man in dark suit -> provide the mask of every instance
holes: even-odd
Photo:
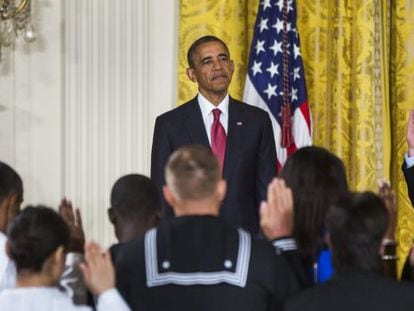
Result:
[[[408,149],[405,155],[404,160],[402,167],[403,172],[405,179],[410,200],[414,207],[414,110],[410,110],[406,137]],[[412,248],[404,265],[401,278],[403,280],[410,281],[414,281],[414,251]]]
[[[277,173],[277,159],[273,133],[270,119],[267,113],[260,109],[235,100],[228,95],[228,87],[231,81],[234,68],[228,49],[224,42],[214,36],[205,36],[194,42],[188,52],[188,60],[189,66],[187,73],[189,79],[198,84],[199,94],[194,98],[185,104],[159,116],[156,120],[153,139],[151,166],[151,177],[156,183],[160,192],[165,183],[164,168],[168,158],[172,152],[183,145],[200,144],[210,148],[219,160],[224,178],[227,182],[228,188],[227,194],[222,204],[220,216],[233,225],[240,226],[254,234],[258,232],[259,225],[258,216],[258,208],[261,200],[266,199],[266,189],[267,185]],[[172,217],[172,209],[164,203],[164,218]]]
[[[144,238],[137,239],[121,246],[115,263],[117,279],[117,287],[133,310],[177,310],[181,311],[192,310],[227,310],[250,311],[281,310],[281,305],[285,298],[298,288],[297,281],[288,264],[282,257],[276,255],[271,244],[263,240],[255,240],[247,231],[232,226],[218,217],[220,206],[226,190],[226,182],[222,179],[218,161],[205,146],[193,145],[180,148],[171,155],[166,168],[166,185],[163,189],[165,198],[174,210],[176,217],[166,221],[157,227],[147,231]]]
[[[370,192],[359,194],[351,194],[330,208],[327,215],[326,222],[335,269],[335,276],[325,284],[304,291],[289,299],[285,307],[285,311],[314,311],[335,310],[340,311],[359,310],[363,311],[368,310],[384,311],[393,310],[412,310],[414,305],[414,285],[405,283],[399,283],[395,280],[381,276],[379,271],[381,266],[380,251],[382,242],[388,226],[388,217],[387,210],[381,198]]]

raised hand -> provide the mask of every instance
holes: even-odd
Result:
[[[70,240],[68,248],[68,252],[78,252],[83,253],[85,241],[81,215],[79,209],[73,209],[71,201],[70,201],[65,198],[63,198],[59,206],[59,213],[68,225],[70,232]]]
[[[108,251],[102,252],[101,248],[96,242],[90,242],[85,245],[85,257],[86,263],[82,264],[81,263],[81,267],[86,285],[92,293],[98,296],[107,290],[115,287],[115,274],[113,265],[111,259],[111,257]]]
[[[267,201],[261,203],[260,210],[260,225],[263,233],[267,239],[272,240],[277,238],[291,235],[293,230],[294,213],[293,210],[293,198],[291,189],[286,186],[283,179],[274,178],[268,186]]]
[[[378,189],[379,195],[384,202],[388,213],[388,226],[386,234],[384,239],[395,240],[395,232],[397,221],[397,213],[396,198],[395,193],[392,189],[388,181],[380,180],[378,183]]]

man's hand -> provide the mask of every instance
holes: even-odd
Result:
[[[81,215],[79,209],[74,210],[70,201],[65,198],[63,198],[59,206],[59,213],[68,225],[70,232],[70,240],[68,248],[68,252],[74,252],[83,253],[85,241]]]
[[[407,135],[406,140],[407,138],[408,152],[408,156],[412,157],[413,155],[414,157],[414,109],[409,111],[409,118],[407,128]]]
[[[286,186],[283,179],[274,178],[272,182],[268,185],[267,202],[262,202],[260,208],[260,225],[263,233],[267,239],[272,240],[281,237],[292,235],[294,218],[293,209],[293,198],[291,189]]]
[[[99,245],[94,242],[90,242],[85,245],[85,255],[86,263],[82,264],[81,263],[81,267],[86,285],[93,294],[98,296],[107,290],[111,289],[115,287],[115,275],[114,268],[112,264],[111,257],[109,251],[103,253]]]
[[[390,240],[395,240],[395,232],[397,221],[397,212],[396,199],[395,192],[391,188],[390,183],[384,180],[380,180],[378,183],[379,195],[384,202],[388,213],[388,227],[384,238]]]

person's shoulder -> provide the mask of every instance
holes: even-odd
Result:
[[[32,311],[43,310],[56,310],[58,306],[60,310],[75,310],[88,311],[93,309],[87,306],[78,306],[74,305],[72,299],[66,294],[56,288],[42,287],[26,287],[24,288],[20,288],[6,289],[0,293],[0,303],[2,311],[13,310],[25,310],[30,308]]]
[[[276,251],[274,247],[269,241],[255,238],[252,238],[252,246],[251,250],[252,256],[252,261],[253,265],[259,269],[268,269],[272,268],[278,271],[289,269],[289,265],[285,258],[276,254]]]
[[[115,264],[126,262],[135,261],[139,259],[140,257],[144,258],[145,235],[144,236],[136,238],[128,242],[124,243],[117,244],[115,249],[111,249],[115,251],[113,255],[115,255],[114,258]]]
[[[198,105],[197,97],[194,98],[168,111],[163,113],[157,117],[157,121],[160,122],[164,122],[176,119],[186,115],[186,114],[190,112],[194,109],[194,105]]]
[[[391,304],[395,305],[397,310],[401,306],[408,304],[414,303],[414,295],[412,295],[414,288],[414,284],[403,283],[377,275],[353,275],[344,277],[337,278],[335,275],[331,280],[323,284],[309,288],[294,295],[286,301],[284,310],[289,311],[304,310],[331,310],[336,306],[340,305],[339,310],[351,310],[357,306],[356,301],[358,301],[358,305],[365,305],[367,310],[372,309],[376,306]],[[354,296],[355,300],[348,300],[346,297]],[[383,296],[382,293],[388,293]]]
[[[272,256],[276,255],[273,247],[271,243],[267,240],[252,237],[252,250],[255,250],[253,251],[263,254],[267,254],[264,256]]]
[[[110,246],[109,251],[113,262],[115,262],[116,259],[119,253],[122,248],[122,246],[126,243],[122,243],[121,242],[114,244]]]
[[[408,295],[413,297],[413,301],[414,299],[414,295],[411,294],[414,292],[414,283],[410,282],[400,281],[402,282],[395,281],[397,280],[381,277],[381,281],[375,283],[377,284],[386,290],[390,292],[394,291],[396,293],[399,295],[408,294]]]
[[[51,305],[52,309],[56,306],[58,306],[63,310],[92,311],[92,308],[86,305],[75,305],[71,297],[65,293],[55,288],[54,288],[50,290],[50,295],[49,299],[45,294],[45,301],[49,300]],[[39,292],[39,295],[41,295],[41,292]]]
[[[284,308],[285,311],[297,311],[306,309],[307,310],[316,310],[319,308],[314,306],[319,306],[324,298],[323,292],[324,292],[327,286],[323,284],[321,285],[308,288],[297,293],[288,298],[285,303]]]
[[[247,113],[248,116],[260,118],[268,118],[268,113],[264,110],[256,106],[251,105],[247,103],[237,100],[233,98],[230,98],[230,105],[233,105],[238,108]]]

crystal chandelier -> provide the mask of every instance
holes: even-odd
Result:
[[[17,5],[15,0],[0,0],[0,56],[2,47],[7,47],[11,45],[15,42],[16,36],[21,34],[26,42],[33,42],[36,38],[36,36],[33,25],[30,23],[31,11],[31,0],[21,0],[20,4]]]

